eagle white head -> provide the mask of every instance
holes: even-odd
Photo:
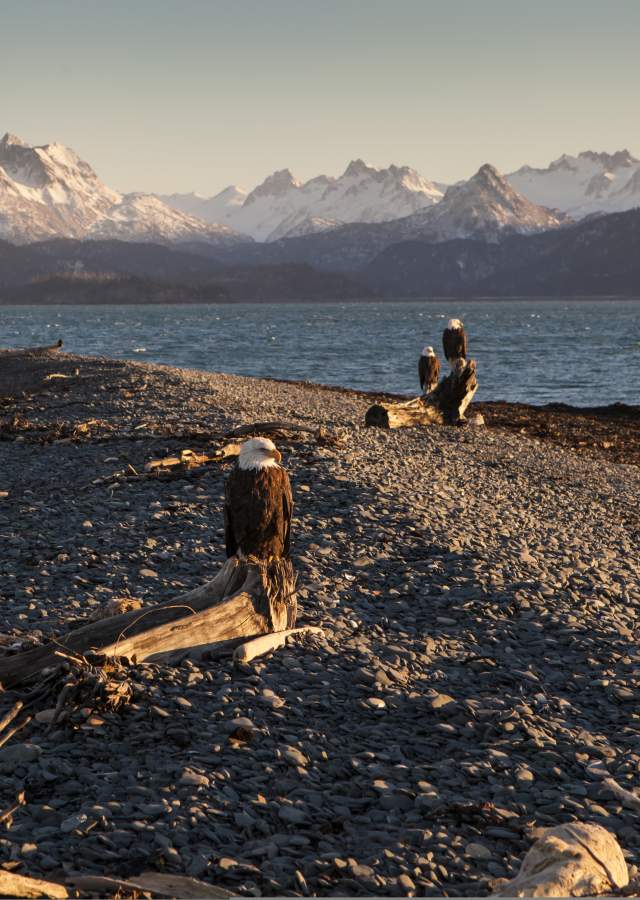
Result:
[[[463,323],[458,319],[450,319],[448,323],[447,328],[451,330],[463,330]]]
[[[432,346],[425,346],[422,351],[421,355],[426,357],[435,356],[435,353]]]
[[[274,443],[268,438],[257,437],[248,440],[241,446],[238,464],[240,469],[245,470],[257,470],[278,465],[282,458]]]

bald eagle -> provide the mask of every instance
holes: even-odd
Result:
[[[418,370],[421,390],[426,394],[434,390],[438,383],[440,371],[440,363],[434,352],[433,347],[427,346],[422,351],[419,361]]]
[[[443,333],[443,347],[445,356],[453,371],[457,359],[466,359],[467,349],[467,340],[462,321],[455,319],[450,319]]]
[[[287,472],[280,465],[281,455],[271,440],[264,438],[254,438],[245,442],[241,448],[238,461],[230,473],[225,486],[225,504],[224,509],[226,552],[228,558],[237,554],[264,559],[290,557],[290,527],[293,505],[291,486]]]

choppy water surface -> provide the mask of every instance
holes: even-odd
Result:
[[[476,398],[543,403],[558,401],[583,405],[607,404],[618,401],[637,404],[640,385],[640,301],[452,301],[437,302],[395,302],[181,306],[98,306],[0,307],[0,346],[12,347],[52,343],[62,336],[68,352],[124,358],[247,375],[307,380],[364,389],[417,393],[417,359],[424,344],[431,344],[441,356],[441,334],[447,318],[462,318],[469,336],[470,356],[477,360],[480,387]]]

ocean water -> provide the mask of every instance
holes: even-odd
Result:
[[[556,401],[580,405],[640,402],[640,300],[598,301],[572,299],[545,301],[442,301],[288,304],[251,304],[217,305],[0,307],[0,348],[54,343],[61,336],[67,351],[248,375],[303,380],[363,389],[418,394],[417,361],[424,344],[431,344],[442,359],[441,333],[448,318],[462,318],[469,338],[469,356],[477,360],[479,387],[476,399],[518,401],[540,404]]]

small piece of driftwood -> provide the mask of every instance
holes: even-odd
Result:
[[[472,359],[468,362],[461,360],[457,368],[448,375],[442,378],[437,387],[428,394],[405,402],[393,403],[382,402],[372,405],[367,411],[365,418],[365,425],[392,429],[416,425],[430,425],[459,424],[465,422],[465,412],[472,400],[477,388],[476,364]]]
[[[640,812],[640,798],[631,792],[625,789],[621,786],[611,777],[603,778],[603,783],[620,802],[624,806],[637,812]]]
[[[290,560],[277,559],[266,562],[250,558],[234,557],[226,561],[218,575],[210,582],[177,598],[140,610],[135,610],[85,625],[70,632],[59,640],[0,660],[0,684],[4,687],[17,686],[60,662],[60,654],[85,654],[106,658],[125,658],[139,662],[146,660],[167,662],[189,656],[198,657],[209,650],[232,649],[241,641],[290,628],[295,625],[296,611],[295,574]]]
[[[291,636],[301,634],[310,634],[323,635],[323,629],[315,626],[307,626],[305,627],[290,629],[261,636],[240,645],[234,650],[234,659],[236,662],[245,663],[249,662],[255,658],[285,645],[287,640]]]
[[[144,893],[159,898],[183,898],[183,900],[197,900],[202,897],[208,900],[223,900],[234,896],[230,891],[187,876],[150,872],[145,872],[140,875],[127,878],[119,878],[106,876],[74,874],[67,876],[66,882],[82,893],[96,894],[100,896]]]
[[[5,715],[0,721],[0,733],[4,731],[7,726],[13,721],[23,708],[23,702],[19,699],[14,705]]]
[[[0,896],[14,898],[57,898],[63,900],[69,896],[67,889],[60,884],[20,875],[15,873],[0,869]]]
[[[186,469],[195,468],[209,463],[220,462],[228,458],[234,457],[239,455],[241,444],[237,443],[228,443],[212,453],[198,453],[190,449],[184,449],[177,455],[151,460],[145,464],[145,471],[150,472],[161,470],[167,470],[179,467]]]
[[[0,824],[6,823],[10,823],[13,815],[21,806],[25,805],[25,792],[21,791],[17,796],[15,802],[8,808],[0,813]]]

